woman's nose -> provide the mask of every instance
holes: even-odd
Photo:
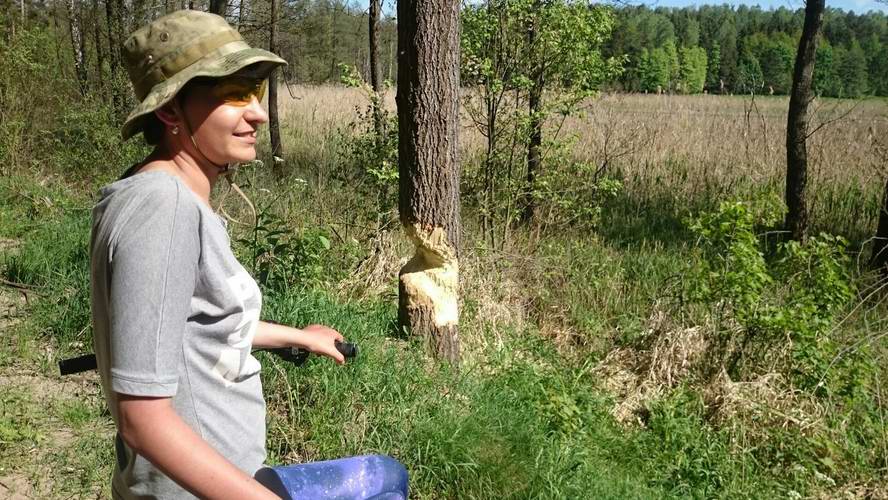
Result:
[[[269,121],[268,113],[256,96],[253,96],[245,114],[245,119],[250,122],[265,123]]]

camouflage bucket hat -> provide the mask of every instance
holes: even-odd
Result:
[[[277,66],[286,65],[286,61],[270,52],[249,46],[235,29],[218,15],[192,10],[183,10],[166,15],[135,31],[124,43],[123,52],[129,76],[139,103],[127,118],[122,128],[122,136],[125,141],[143,129],[147,117],[167,103],[192,79],[198,77],[221,77],[230,75],[248,66],[261,64],[257,73],[264,76]]]

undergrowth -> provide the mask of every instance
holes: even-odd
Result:
[[[464,275],[477,278],[463,286],[465,319],[460,333],[468,354],[459,372],[437,365],[423,354],[420,343],[397,332],[393,291],[346,302],[335,291],[360,263],[374,255],[371,238],[393,219],[393,136],[372,144],[365,114],[349,129],[333,130],[343,172],[312,171],[307,158],[288,158],[316,177],[305,180],[247,171],[239,176],[257,211],[230,213],[233,249],[261,284],[265,298],[264,318],[288,324],[327,323],[361,346],[360,357],[341,368],[318,358],[296,367],[260,352],[269,417],[269,461],[287,463],[366,453],[389,453],[408,465],[414,498],[739,498],[800,497],[855,484],[878,483],[888,470],[888,445],[881,388],[885,380],[884,311],[878,282],[855,266],[867,227],[851,219],[872,209],[872,195],[849,199],[852,188],[831,187],[820,195],[836,214],[820,217],[817,227],[842,236],[817,235],[805,244],[782,243],[771,233],[778,218],[768,201],[776,185],[705,186],[690,194],[672,192],[675,178],[631,179],[609,171],[608,183],[561,200],[559,216],[543,233],[511,228],[487,246],[477,215],[465,209]],[[88,254],[89,218],[97,187],[113,179],[143,152],[138,146],[116,149],[116,125],[102,107],[56,107],[42,134],[29,136],[24,119],[3,122],[9,138],[0,144],[0,237],[19,243],[0,257],[0,277],[29,291],[31,319],[13,333],[52,346],[52,356],[80,355],[90,350]],[[0,451],[37,446],[44,420],[33,418],[37,404],[28,395],[3,388],[0,421]],[[82,453],[97,467],[72,471],[73,491],[109,477],[111,439],[82,439],[46,459],[63,466]],[[637,361],[624,369],[644,390],[611,391],[601,369],[615,352]],[[108,416],[95,408],[71,407],[56,412],[67,425],[86,430],[91,419],[108,424]],[[629,421],[618,418],[614,408],[642,393]],[[553,183],[569,183],[563,172],[550,178]],[[650,318],[663,316],[662,326],[652,327]],[[593,165],[570,164],[584,173]],[[505,321],[484,315],[495,309]],[[37,36],[31,49],[48,43]]]

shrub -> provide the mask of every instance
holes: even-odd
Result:
[[[865,352],[858,350],[854,356],[848,356],[839,364],[834,363],[840,347],[835,335],[838,318],[847,308],[856,292],[849,270],[850,264],[847,254],[847,243],[843,238],[821,234],[802,244],[791,240],[778,245],[775,259],[770,262],[766,259],[762,241],[755,232],[756,227],[773,225],[781,215],[771,204],[758,213],[749,205],[739,202],[725,202],[712,212],[703,213],[690,222],[691,230],[697,235],[702,261],[690,282],[690,297],[693,302],[703,304],[715,320],[714,337],[718,360],[713,367],[736,375],[742,359],[751,371],[764,370],[764,359],[778,358],[778,368],[803,389],[813,390],[824,396],[829,393],[850,394],[864,382],[868,370]],[[781,355],[788,339],[790,356]]]

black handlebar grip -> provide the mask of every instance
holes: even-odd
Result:
[[[338,351],[347,359],[355,358],[358,353],[358,348],[356,344],[352,343],[339,341],[335,341],[335,346]]]

